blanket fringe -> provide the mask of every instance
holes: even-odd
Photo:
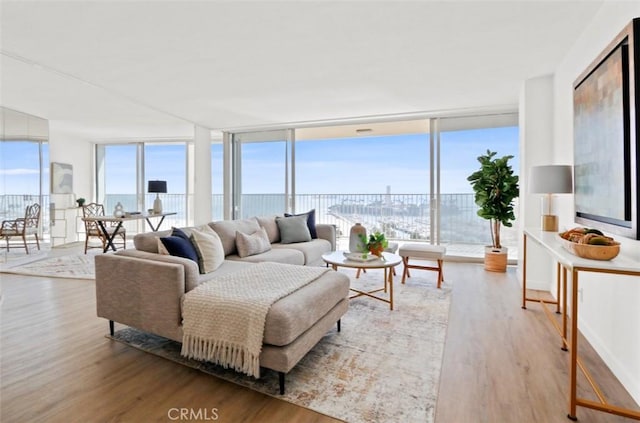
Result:
[[[260,369],[259,358],[260,352],[255,353],[250,351],[244,346],[224,341],[215,341],[194,336],[185,335],[183,338],[181,354],[188,358],[213,362],[227,368],[231,367],[235,370],[256,378],[260,378]]]

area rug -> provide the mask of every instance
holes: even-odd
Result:
[[[406,285],[395,282],[395,311],[390,311],[388,304],[364,297],[351,300],[348,312],[342,317],[342,331],[331,330],[298,364],[286,377],[286,395],[278,396],[278,377],[276,372],[263,368],[259,380],[204,362],[186,359],[181,356],[179,343],[130,328],[117,331],[113,339],[142,350],[252,389],[348,422],[433,422],[447,326],[452,285],[449,280],[444,283],[442,289],[437,290],[433,272],[416,272]],[[352,282],[352,286],[364,287],[381,284],[382,272],[368,271],[360,280]],[[344,272],[353,277],[353,273],[347,268]]]
[[[34,244],[34,246],[29,245],[29,254],[26,254],[25,249],[18,246],[13,246],[8,252],[5,245],[0,245],[0,266],[10,266],[28,263],[46,257],[50,250],[49,246],[41,245],[41,249],[39,251]]]
[[[44,258],[24,264],[5,266],[0,267],[0,273],[7,273],[34,276],[75,279],[95,279],[94,254],[87,255],[66,255],[55,257]]]

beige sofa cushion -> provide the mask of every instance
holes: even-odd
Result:
[[[271,250],[271,245],[266,231],[264,228],[260,228],[255,232],[251,234],[247,234],[240,232],[236,232],[236,244],[238,256],[242,258],[262,253]]]
[[[158,242],[159,238],[170,236],[173,230],[162,230],[164,231],[141,233],[134,235],[134,245],[136,250],[143,251],[151,253],[159,253],[158,248]]]
[[[286,264],[304,265],[304,254],[298,250],[292,249],[278,249],[276,250],[272,249],[266,252],[242,258],[235,254],[230,255],[226,257],[226,260],[235,260],[255,263],[268,261]]]
[[[279,346],[287,345],[293,341],[312,326],[326,314],[338,303],[349,295],[349,278],[340,272],[331,271],[324,274],[317,280],[303,287],[291,294],[279,300],[273,304],[267,315],[263,343]]]
[[[265,229],[269,238],[270,243],[275,243],[280,242],[280,233],[276,221],[277,215],[271,215],[273,216],[256,217],[257,220],[260,226]]]
[[[319,239],[314,239],[308,242],[287,244],[272,244],[272,249],[287,249],[300,251],[304,256],[304,265],[321,265],[324,263],[321,258],[323,254],[331,252],[332,247],[330,242],[326,240],[318,238]]]
[[[214,231],[219,235],[225,252],[225,256],[232,254],[236,254],[237,250],[236,245],[236,232],[241,232],[247,234],[251,234],[260,229],[260,227],[256,218],[248,218],[250,219],[232,220],[226,220],[214,222],[210,224]]]

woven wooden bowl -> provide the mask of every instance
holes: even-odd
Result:
[[[597,260],[610,260],[616,257],[620,251],[620,244],[618,243],[608,246],[598,245],[580,244],[566,240],[560,237],[559,238],[564,248],[571,253],[582,258]]]

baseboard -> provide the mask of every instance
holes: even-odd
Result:
[[[527,290],[537,290],[549,292],[555,297],[555,293],[551,292],[550,289],[549,281],[545,279],[546,280],[537,280],[529,278],[527,278]],[[520,286],[522,287],[522,278],[520,277],[518,278]]]
[[[636,402],[640,404],[640,380],[636,379],[633,375],[616,357],[606,346],[600,337],[585,323],[583,319],[578,317],[579,326],[579,330],[588,341],[616,377]]]

